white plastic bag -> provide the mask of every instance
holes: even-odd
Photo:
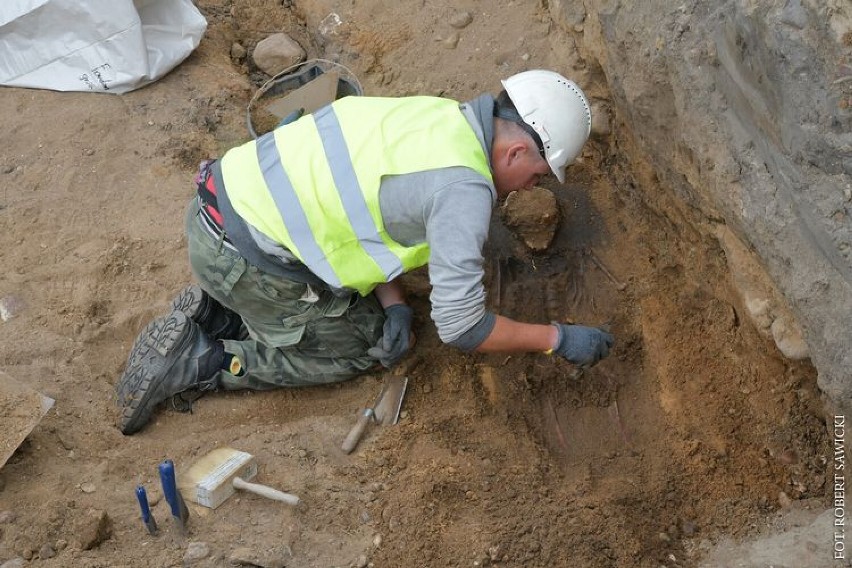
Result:
[[[84,91],[122,93],[141,87],[160,78],[182,61],[197,47],[208,23],[190,0],[0,0],[0,85],[39,88],[63,91]]]

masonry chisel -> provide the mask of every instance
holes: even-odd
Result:
[[[150,510],[147,494],[144,486],[140,485],[136,489],[136,495],[141,511],[141,518],[149,533],[149,534],[153,536],[157,534],[158,530],[157,524]]]
[[[173,461],[166,459],[159,466],[159,471],[163,489],[163,493],[170,506],[172,515],[181,532],[186,535],[189,515],[188,509],[177,487]]]

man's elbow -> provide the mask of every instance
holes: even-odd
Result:
[[[447,344],[466,352],[473,352],[482,344],[491,333],[496,323],[496,315],[491,312],[485,312],[482,318],[470,328],[461,334],[454,338],[447,338],[441,336],[442,341]]]

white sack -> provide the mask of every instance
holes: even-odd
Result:
[[[141,87],[160,78],[182,61],[197,47],[208,23],[190,0],[0,0],[0,85],[49,89],[63,91],[84,91],[122,93]]]

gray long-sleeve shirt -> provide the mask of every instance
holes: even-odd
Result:
[[[486,312],[482,250],[488,235],[492,209],[497,200],[496,190],[490,181],[467,167],[453,167],[386,178],[381,184],[379,197],[383,220],[390,236],[402,244],[409,245],[425,241],[429,243],[430,253],[428,268],[432,288],[430,299],[432,307],[431,316],[443,341],[466,350],[473,350],[488,336],[494,325],[494,315]],[[489,158],[493,136],[492,125],[493,97],[483,96],[462,106],[461,110],[470,123]]]
[[[473,350],[490,334],[495,322],[495,315],[486,310],[482,250],[488,235],[491,213],[498,197],[492,182],[475,171],[465,167],[451,167],[382,178],[379,193],[379,203],[386,230],[396,242],[408,246],[428,241],[430,249],[428,268],[432,291],[430,297],[432,308],[431,315],[442,341],[465,350]],[[494,98],[484,95],[460,107],[489,157],[493,138],[492,122]],[[291,253],[253,227],[247,226],[256,247],[279,262],[287,263],[296,261]],[[228,207],[222,209],[226,216],[226,225],[231,235]]]

